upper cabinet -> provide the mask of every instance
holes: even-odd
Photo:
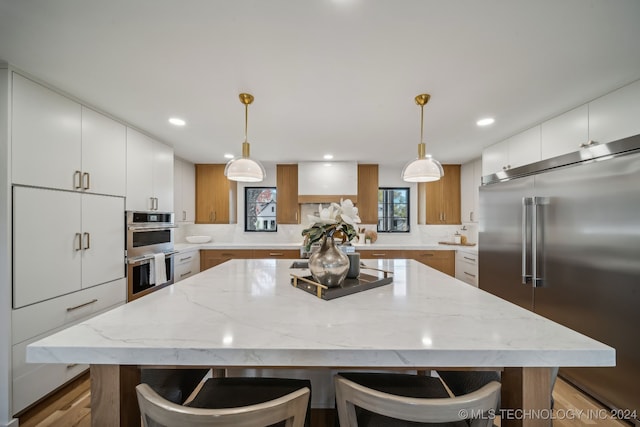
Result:
[[[300,223],[300,218],[298,199],[298,164],[276,164],[277,202],[276,218],[277,224],[296,224]]]
[[[554,118],[542,123],[541,128],[541,158],[546,159],[554,157],[579,150],[582,145],[588,143],[589,137],[589,109],[586,104]]]
[[[419,205],[424,205],[426,212],[426,224],[442,225],[445,224],[461,224],[460,195],[461,195],[460,176],[460,165],[443,165],[444,175],[441,179],[437,181],[418,184],[418,201]]]
[[[463,164],[460,171],[461,193],[461,217],[462,223],[475,223],[479,221],[478,209],[479,207],[479,188],[481,184],[482,170],[482,159],[476,159],[476,160]]]
[[[174,160],[174,206],[175,218],[177,222],[188,222],[193,223],[195,220],[195,165],[191,163],[176,157]]]
[[[589,139],[598,143],[605,143],[635,135],[640,134],[640,80],[594,100],[588,104],[589,110]]]
[[[487,175],[514,168],[541,160],[540,146],[541,146],[540,126],[539,125],[492,145],[484,149],[482,155],[482,164],[483,174]]]
[[[126,151],[125,127],[121,124],[14,72],[12,76],[12,183],[85,192],[125,196],[125,171]]]
[[[201,224],[225,224],[236,223],[236,213],[235,206],[237,199],[237,182],[228,180],[224,174],[225,164],[196,164],[196,213],[195,222]]]
[[[127,128],[127,180],[126,185],[127,189],[126,210],[153,211],[173,211],[173,149],[131,128]]]
[[[357,204],[359,216],[362,224],[378,224],[378,191],[379,185],[378,174],[379,172],[377,164],[358,164],[358,194]]]

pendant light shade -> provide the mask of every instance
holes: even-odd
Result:
[[[433,158],[430,154],[426,154],[426,146],[423,140],[423,131],[424,115],[423,111],[424,105],[430,100],[430,95],[426,94],[416,96],[415,101],[421,108],[421,119],[420,142],[418,145],[418,157],[406,164],[402,171],[402,179],[407,182],[424,182],[437,181],[444,175],[444,171],[440,162]]]
[[[254,99],[252,95],[242,92],[239,96],[241,101],[245,106],[245,140],[242,145],[242,157],[235,158],[229,161],[226,166],[224,172],[226,177],[230,180],[244,182],[259,182],[263,181],[266,175],[264,167],[259,161],[250,158],[250,145],[247,139],[248,117],[248,105],[252,103]]]

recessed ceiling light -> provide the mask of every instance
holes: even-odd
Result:
[[[333,155],[331,154],[326,154],[322,157],[326,160],[330,160],[333,159]]]
[[[231,159],[235,157],[233,154],[227,153],[225,155],[224,153],[224,158]]]
[[[170,123],[176,126],[183,126],[187,123],[182,119],[174,117],[173,117],[169,119],[169,121]]]
[[[481,119],[476,122],[478,126],[487,126],[492,124],[496,121],[495,120],[494,118],[484,118],[482,119]]]

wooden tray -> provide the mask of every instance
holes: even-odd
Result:
[[[468,246],[473,247],[471,246],[476,246],[476,243],[464,243],[466,244],[452,242],[448,242],[440,241],[439,244],[447,245],[462,246]]]
[[[312,276],[299,276],[291,273],[291,284],[295,287],[301,289],[324,300],[329,300],[356,293],[382,286],[393,282],[392,272],[368,267],[361,266],[361,270],[365,269],[378,271],[382,276],[366,274],[361,272],[358,278],[349,279],[345,279],[341,286],[330,288],[315,281]]]

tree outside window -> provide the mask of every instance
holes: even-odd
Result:
[[[276,204],[277,196],[275,187],[245,187],[245,231],[268,232],[273,232],[277,231],[276,213],[277,209]]]
[[[377,232],[410,232],[409,211],[409,188],[379,188],[378,195],[378,219]]]

